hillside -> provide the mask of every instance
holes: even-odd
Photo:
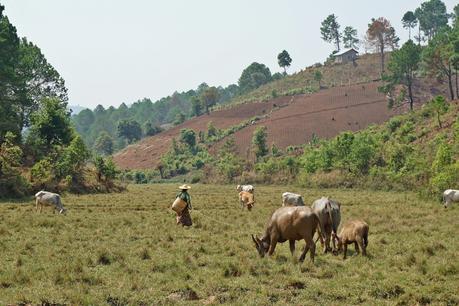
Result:
[[[231,108],[213,112],[208,116],[204,115],[188,121],[172,129],[145,139],[138,143],[129,146],[115,155],[114,159],[118,166],[125,169],[145,169],[155,167],[159,162],[161,155],[169,151],[173,137],[178,137],[181,129],[188,128],[197,131],[206,131],[208,122],[212,121],[217,128],[224,129],[256,116],[266,115],[266,117],[238,131],[234,134],[238,151],[244,157],[250,147],[253,132],[257,126],[265,125],[268,129],[268,144],[274,143],[282,148],[292,145],[298,145],[308,142],[314,134],[322,138],[332,137],[344,130],[358,130],[366,127],[371,124],[383,122],[396,113],[387,109],[387,103],[383,95],[377,91],[378,82],[368,83],[369,84],[338,87],[328,89],[315,93],[273,99],[268,102],[259,102],[236,105]],[[216,150],[211,147],[211,152]],[[219,143],[213,146],[218,147]]]
[[[266,126],[268,134],[268,145],[275,144],[282,149],[291,146],[297,146],[309,142],[314,135],[320,138],[330,138],[343,131],[356,131],[373,124],[383,123],[394,115],[405,111],[406,107],[399,107],[393,110],[387,109],[387,101],[384,95],[377,91],[381,84],[377,79],[379,75],[379,56],[367,54],[362,56],[354,63],[315,67],[310,67],[300,72],[262,86],[248,94],[234,98],[229,104],[221,105],[208,115],[195,117],[169,130],[147,138],[125,148],[114,155],[115,164],[124,169],[149,169],[157,166],[162,155],[170,149],[173,139],[178,137],[181,129],[187,128],[192,129],[197,133],[207,131],[207,124],[212,121],[218,129],[228,129],[257,116],[261,119],[236,131],[234,135],[239,156],[247,159],[250,155],[251,139],[257,126]],[[415,104],[417,107],[438,94],[446,95],[446,86],[435,79],[424,78],[414,82]],[[320,70],[323,75],[320,91],[312,79],[314,70]],[[216,154],[224,140],[210,145],[209,152]]]

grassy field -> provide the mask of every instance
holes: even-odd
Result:
[[[459,303],[459,272],[458,205],[446,210],[437,202],[419,200],[415,194],[348,190],[310,190],[280,186],[257,186],[255,208],[250,212],[240,210],[234,186],[217,186],[195,185],[191,191],[194,208],[192,214],[194,225],[190,228],[176,227],[174,214],[169,207],[177,190],[175,185],[137,185],[120,194],[64,196],[63,201],[68,209],[67,216],[53,215],[50,208],[40,215],[35,212],[31,201],[0,203],[0,305],[24,303],[48,303],[90,305],[149,305],[225,303],[239,305],[291,304],[296,305],[409,305],[420,304],[455,305]],[[260,259],[250,238],[251,233],[261,234],[270,215],[281,203],[280,194],[286,190],[302,193],[308,203],[325,194],[342,201],[342,221],[354,218],[364,219],[370,226],[368,258],[353,255],[353,245],[347,260],[319,251],[314,265],[307,256],[304,263],[299,263],[297,259],[304,242],[298,243],[295,259],[291,257],[287,243],[279,244],[272,258]]]

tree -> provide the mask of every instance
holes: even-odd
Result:
[[[15,70],[19,60],[19,39],[17,35],[16,29],[9,21],[7,17],[3,15],[4,7],[0,3],[0,143],[2,142],[8,130],[16,136],[20,136],[22,128],[20,120],[20,115],[18,111],[20,103],[17,91],[21,84]]]
[[[6,132],[4,140],[0,145],[0,198],[6,196],[23,196],[28,190],[28,185],[25,180],[21,175],[20,167],[23,152],[19,146],[15,145],[15,140],[16,136],[11,132]],[[1,5],[0,7],[0,14],[1,12]]]
[[[203,104],[206,110],[206,113],[209,114],[209,108],[213,106],[217,103],[219,96],[218,91],[216,87],[210,87],[206,89],[205,89],[203,93],[201,98],[203,102]]]
[[[18,92],[20,97],[20,114],[21,126],[25,127],[29,125],[29,121],[30,115],[38,109],[40,102],[45,98],[55,98],[59,100],[63,106],[67,107],[67,102],[68,98],[64,80],[54,68],[51,64],[49,64],[45,57],[37,46],[23,38],[20,43],[19,48],[19,62],[16,71],[17,75],[24,84]]]
[[[254,151],[257,158],[263,157],[264,156],[268,153],[267,138],[267,128],[264,126],[259,126],[261,127],[257,127],[253,135],[252,142],[252,143],[254,147]]]
[[[102,131],[99,136],[96,140],[94,145],[94,149],[100,154],[107,155],[111,155],[113,152],[114,143],[113,139],[107,132],[103,131]]]
[[[144,130],[144,135],[149,136],[153,136],[161,132],[162,132],[162,130],[160,126],[157,126],[153,125],[150,121],[146,121],[148,122],[145,122],[143,130]]]
[[[429,41],[443,28],[447,26],[449,16],[447,12],[445,4],[440,0],[428,0],[421,4],[420,8],[416,9],[415,14],[419,22],[420,30],[422,30]]]
[[[321,83],[323,76],[320,70],[315,70],[313,76],[314,80],[319,83],[318,84],[319,88],[321,88]]]
[[[209,121],[207,125],[207,135],[209,138],[212,137],[217,136],[218,131],[216,127],[214,125],[212,121]]]
[[[440,116],[447,112],[448,108],[448,105],[444,97],[442,96],[436,96],[431,102],[431,104],[437,116],[437,121],[440,128],[442,128],[442,124],[441,121]]]
[[[284,50],[277,56],[279,66],[283,68],[284,70],[284,74],[288,74],[286,72],[286,68],[290,66],[292,61],[292,60],[289,54],[286,50]]]
[[[324,21],[322,21],[320,30],[322,37],[323,40],[330,43],[334,43],[337,51],[340,51],[340,45],[341,35],[339,31],[340,26],[338,22],[337,23],[337,18],[334,14],[330,14]]]
[[[196,116],[197,117],[201,115],[202,113],[202,103],[201,99],[197,96],[193,96],[191,99],[191,109],[192,115]]]
[[[400,49],[393,52],[388,65],[388,74],[383,75],[383,80],[386,84],[382,87],[382,91],[386,93],[390,93],[394,90],[396,85],[403,85],[408,91],[410,103],[410,109],[413,110],[413,102],[414,104],[412,88],[414,77],[419,65],[421,52],[421,47],[413,43],[413,40],[408,40]]]
[[[357,48],[358,42],[359,44],[359,40],[357,37],[357,30],[354,28],[350,26],[346,26],[343,32],[343,43],[345,48]]]
[[[70,118],[70,114],[66,107],[66,103],[63,103],[56,98],[46,98],[41,101],[41,104],[39,110],[33,113],[31,117],[31,125],[29,138],[37,138],[44,141],[47,151],[49,151],[53,145],[68,145],[71,141],[74,135],[74,132],[71,126]]]
[[[57,179],[60,179],[69,177],[71,178],[71,182],[76,183],[78,182],[82,175],[82,170],[88,159],[89,159],[90,155],[82,139],[78,134],[72,140],[68,146],[59,154],[59,158],[57,162],[55,170]]]
[[[459,27],[459,4],[457,4],[453,9],[453,25],[456,29],[457,28]]]
[[[182,112],[178,112],[176,115],[173,123],[175,124],[173,125],[178,125],[184,122],[186,118],[184,114]]]
[[[453,56],[455,52],[456,37],[451,29],[446,29],[437,34],[429,43],[427,47],[425,47],[422,53],[422,58],[425,69],[430,75],[434,76],[447,77],[451,100],[454,100],[454,94],[452,82],[453,70],[453,63],[454,57]]]
[[[385,73],[384,72],[385,66],[385,51],[386,47],[390,46],[394,50],[398,45],[399,38],[395,34],[395,29],[391,25],[389,21],[383,17],[376,19],[373,18],[370,24],[368,24],[368,28],[366,38],[369,43],[380,53],[381,63],[381,74]]]
[[[123,120],[118,123],[117,132],[119,137],[123,137],[124,138],[130,143],[141,139],[142,133],[142,131],[140,125],[137,121],[133,120]]]
[[[88,131],[93,123],[94,123],[95,119],[94,113],[89,109],[85,109],[76,115],[74,117],[74,121],[76,124],[77,131],[83,132],[84,133]]]
[[[180,141],[185,144],[189,146],[190,148],[194,148],[196,144],[196,135],[193,129],[181,129],[180,134]]]
[[[271,73],[268,67],[263,64],[258,63],[254,62],[246,68],[243,71],[238,81],[239,88],[241,93],[245,93],[252,90],[257,88],[262,85],[271,81],[272,77]]]
[[[96,168],[96,173],[98,182],[105,181],[106,184],[112,183],[110,182],[114,179],[115,179],[119,171],[111,158],[104,158],[100,156],[96,156],[94,159],[94,164]]]
[[[405,13],[402,19],[402,23],[404,28],[409,30],[409,40],[411,40],[411,29],[417,26],[418,21],[415,15],[412,11],[409,11]]]

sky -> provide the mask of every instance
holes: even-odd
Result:
[[[359,37],[363,37],[370,19],[384,16],[392,23],[402,42],[408,39],[408,32],[402,26],[400,20],[405,12],[419,7],[422,1],[410,0],[388,0],[384,1],[354,0],[350,1],[334,0],[311,1],[301,0],[135,0],[128,1],[111,0],[0,0],[11,23],[16,26],[19,36],[27,38],[40,47],[48,60],[64,78],[69,92],[69,104],[93,108],[98,104],[118,106],[123,102],[129,104],[146,97],[154,101],[178,91],[196,89],[203,81],[212,86],[225,86],[236,83],[243,69],[253,62],[265,63],[273,73],[282,70],[277,63],[277,55],[284,49],[290,53],[293,61],[288,73],[298,71],[317,62],[323,62],[334,49],[333,45],[323,41],[320,36],[320,23],[330,14],[336,14],[342,29],[349,25],[357,29]],[[457,0],[443,0],[450,13]]]

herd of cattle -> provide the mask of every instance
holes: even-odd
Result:
[[[262,239],[252,235],[252,239],[260,256],[264,257],[266,253],[272,256],[277,243],[289,242],[292,255],[295,249],[295,241],[305,239],[306,245],[299,259],[303,262],[308,251],[310,251],[311,260],[314,261],[316,241],[320,239],[324,252],[343,253],[346,259],[347,244],[354,244],[357,253],[362,249],[362,255],[366,255],[366,248],[368,244],[368,234],[369,228],[368,224],[360,220],[349,221],[344,224],[339,234],[337,232],[341,220],[340,203],[327,197],[323,197],[313,202],[311,207],[305,206],[302,196],[294,193],[286,192],[282,194],[282,207],[278,208],[271,216]],[[37,212],[41,212],[44,205],[49,205],[54,208],[53,212],[57,211],[61,214],[66,212],[59,194],[46,191],[40,191],[35,194]],[[255,188],[251,185],[238,185],[239,198],[242,209],[246,208],[251,211],[255,203]],[[443,194],[443,204],[446,209],[452,202],[459,202],[459,190],[447,189]],[[314,243],[313,237],[317,231],[318,237]],[[333,249],[329,244],[333,243]]]
[[[342,228],[340,234],[336,234],[341,220],[340,203],[327,197],[323,197],[314,201],[311,207],[305,206],[303,199],[301,195],[289,192],[282,193],[282,207],[279,208],[272,214],[262,239],[252,235],[252,239],[260,256],[264,257],[266,253],[271,256],[275,249],[277,243],[282,243],[288,240],[290,245],[290,250],[293,256],[295,248],[295,242],[298,240],[305,240],[306,244],[299,259],[300,261],[304,261],[306,255],[309,250],[311,259],[314,262],[315,250],[315,243],[320,239],[324,252],[333,252],[334,254],[343,251],[345,260],[347,253],[347,245],[353,243],[358,254],[362,248],[362,254],[366,256],[366,248],[368,244],[368,234],[369,228],[368,224],[363,221],[357,220],[346,222]],[[242,208],[247,207],[250,211],[254,204],[254,187],[251,185],[238,185],[239,197]],[[317,230],[319,236],[314,243],[314,236]],[[331,241],[333,244],[333,250],[330,246]]]
[[[311,260],[314,261],[315,251],[315,243],[320,239],[324,252],[332,252],[336,254],[343,251],[343,258],[346,259],[347,253],[347,245],[354,244],[357,254],[362,250],[362,255],[366,256],[366,248],[368,245],[368,237],[369,227],[367,223],[361,220],[354,220],[346,222],[338,235],[337,232],[341,220],[340,203],[327,197],[323,197],[314,201],[311,207],[305,206],[303,199],[301,195],[289,192],[282,193],[282,207],[279,208],[272,214],[262,239],[252,235],[252,239],[260,256],[264,257],[267,252],[271,256],[275,249],[277,243],[282,243],[288,240],[290,245],[290,250],[293,256],[295,248],[295,242],[298,240],[305,240],[306,245],[299,259],[300,261],[304,261],[307,252],[310,251]],[[254,187],[251,185],[238,185],[236,189],[239,191],[239,198],[242,208],[247,207],[250,211],[255,204],[254,197]],[[459,190],[448,189],[443,194],[443,202],[445,209],[453,202],[459,202]],[[317,240],[314,242],[313,238],[317,230],[318,236]],[[333,250],[330,245],[331,241],[333,244]]]

